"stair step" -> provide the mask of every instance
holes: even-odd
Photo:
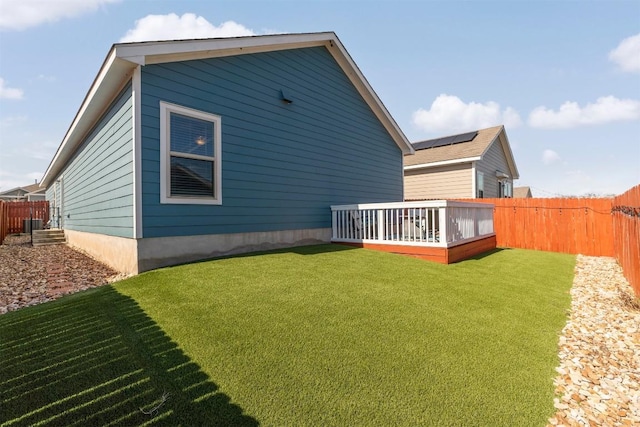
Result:
[[[34,230],[33,233],[32,240],[33,246],[37,246],[57,244],[62,244],[66,243],[66,239],[63,230],[57,229],[51,229],[47,230]]]

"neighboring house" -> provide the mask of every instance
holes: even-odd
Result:
[[[514,187],[513,192],[513,197],[516,198],[532,198],[532,194],[529,186],[523,186],[521,187]]]
[[[504,126],[497,126],[491,128],[414,143],[415,155],[405,155],[404,162],[405,186],[405,200],[480,198],[500,198],[513,196],[513,180],[518,179],[519,175]]]
[[[331,205],[352,203],[403,201],[403,156],[414,150],[334,33],[321,33],[114,44],[42,180],[52,205],[60,215],[57,225],[64,228],[68,242],[121,271],[135,273],[167,265],[228,254],[331,241]]]
[[[0,200],[9,201],[45,201],[45,189],[40,187],[38,183],[37,183],[26,186],[14,188],[0,193]]]

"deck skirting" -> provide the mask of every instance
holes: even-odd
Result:
[[[339,244],[376,250],[404,255],[415,257],[444,264],[449,264],[464,260],[496,248],[496,234],[490,236],[451,247],[431,247],[388,244],[364,243],[352,243],[340,242]]]

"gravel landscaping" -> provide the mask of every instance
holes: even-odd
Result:
[[[554,381],[557,397],[554,402],[557,412],[548,422],[548,426],[640,426],[640,308],[632,290],[614,259],[603,257],[589,257],[578,255],[571,294],[572,302],[568,321],[559,339],[559,351],[560,365],[556,370],[558,374]],[[124,277],[97,261],[65,245],[31,247],[28,236],[8,236],[0,247],[0,315],[9,311],[55,299],[63,295],[113,282]]]
[[[557,398],[554,403],[558,413],[548,421],[550,426],[640,426],[640,310],[631,288],[624,276],[620,267],[613,258],[599,257],[589,257],[578,255],[571,294],[572,298],[571,313],[559,341],[560,366],[555,370],[559,373],[555,380]]]

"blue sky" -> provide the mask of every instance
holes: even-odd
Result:
[[[531,186],[534,196],[618,194],[640,183],[640,1],[388,1],[272,0],[268,1],[22,0],[0,0],[0,192],[40,179],[67,130],[112,44],[122,41],[300,32],[334,31],[411,142],[505,123],[521,178],[515,184]]]

